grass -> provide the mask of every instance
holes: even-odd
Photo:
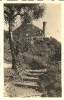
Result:
[[[46,91],[47,91],[48,97],[61,97],[62,96],[62,92],[61,81],[61,73],[59,69],[59,71],[54,69],[55,68],[52,69],[51,67],[48,72],[44,73],[44,75],[43,76],[39,76],[41,77],[39,78],[41,83],[40,86],[42,91],[43,87],[42,88],[43,84],[42,86],[43,83]],[[54,64],[53,67],[55,66]]]
[[[54,53],[55,49],[55,45],[57,47],[59,46],[60,48],[60,45],[57,41],[53,39],[53,41],[48,39],[49,40],[43,41],[38,41],[33,45],[35,46],[30,46],[27,51],[26,51],[22,53],[23,59],[23,63],[21,67],[23,66],[23,69],[34,69],[32,70],[38,69],[42,69],[47,68],[48,71],[43,75],[40,75],[39,78],[39,82],[38,84],[40,89],[39,92],[41,91],[43,95],[43,93],[45,91],[46,94],[41,96],[43,97],[47,95],[49,97],[60,97],[62,96],[61,92],[62,94],[61,85],[61,61],[58,65],[58,61],[54,59],[54,55],[55,51]],[[11,63],[12,58],[11,55],[10,49],[8,41],[7,40],[4,44],[4,61],[10,63]],[[19,79],[19,75],[16,80],[15,77],[10,77],[10,76],[6,77],[5,75],[5,82],[10,82],[13,80],[15,81],[17,81],[15,80],[20,81]],[[12,74],[11,76],[13,75],[14,76],[15,76],[15,72],[12,72],[14,71],[10,69],[9,68],[10,72],[8,70],[7,72],[5,71],[7,74],[11,72]],[[7,70],[6,68],[5,70]],[[12,80],[10,80],[11,78]],[[43,90],[44,87],[44,91]],[[19,92],[19,89],[18,90]]]

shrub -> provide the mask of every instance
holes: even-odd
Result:
[[[29,64],[29,66],[32,67],[30,68],[34,70],[37,69],[41,69],[45,68],[42,64],[33,59],[32,60]]]
[[[43,90],[43,85],[45,89],[45,90],[47,93],[49,97],[59,97],[60,96],[61,98],[61,91],[62,93],[61,89],[62,91],[61,86],[61,76],[60,78],[61,74],[61,73],[57,71],[59,70],[55,70],[53,69],[54,70],[51,69],[47,72],[43,74],[45,75],[41,75],[39,78],[40,80],[39,85],[41,89],[42,90]],[[60,76],[59,77],[59,75],[60,75]],[[44,91],[42,91],[42,92],[43,92]]]

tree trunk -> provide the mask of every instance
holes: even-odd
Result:
[[[13,43],[11,36],[12,29],[11,26],[12,28],[11,22],[9,17],[9,42],[11,51],[12,61],[12,68],[15,69],[15,57],[16,59],[15,55]]]
[[[11,25],[12,27],[10,20],[9,21],[9,42],[11,51],[12,59],[12,69],[16,70],[16,74],[19,75],[20,79],[21,77],[21,73],[23,69],[23,64],[22,66],[23,60],[23,58],[21,50],[23,49],[21,49],[23,46],[23,42],[22,39],[23,41],[23,37],[22,35],[21,44],[20,41],[18,41],[19,39],[16,40],[16,41],[13,39],[12,41],[11,34],[11,30],[12,32]],[[19,42],[17,43],[19,44],[15,43],[15,42]]]
[[[16,40],[15,42],[14,39],[12,40],[11,36],[12,28],[11,28],[12,25],[11,24],[12,24],[9,19],[9,44],[10,44],[11,54],[12,55],[12,69],[15,69],[17,74],[20,75],[21,78],[21,72],[22,72],[22,68],[24,67],[22,66],[23,58],[22,58],[21,48],[20,47],[22,47],[22,43],[21,46],[20,46],[20,41],[18,41],[19,39]],[[15,43],[17,40],[18,44],[17,43]],[[16,45],[15,45],[16,44]]]

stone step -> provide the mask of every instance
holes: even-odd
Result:
[[[27,76],[32,77],[37,77],[44,74],[45,73],[25,73]]]
[[[26,81],[38,81],[40,79],[37,77],[31,77],[25,76],[20,78],[23,80]]]
[[[24,82],[18,82],[14,83],[15,86],[22,87],[22,86],[32,88],[37,88],[38,86],[36,82],[30,82],[26,81]]]
[[[23,73],[28,76],[31,77],[37,77],[44,74],[46,71],[47,73],[47,69],[41,69],[39,70],[24,70],[24,72]]]
[[[21,77],[17,76],[13,76],[14,79],[16,79],[20,78],[21,80],[28,81],[38,81],[39,79],[40,78],[36,77],[31,76],[33,77],[27,76],[19,76]]]
[[[40,69],[38,70],[26,70],[26,72],[35,73],[43,73],[47,71],[47,69]]]

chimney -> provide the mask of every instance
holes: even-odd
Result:
[[[47,22],[43,22],[43,33],[45,39],[46,31],[46,26]]]

